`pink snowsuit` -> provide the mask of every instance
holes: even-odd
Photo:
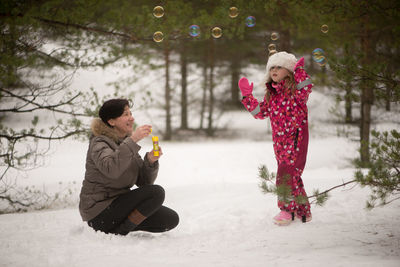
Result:
[[[278,207],[282,210],[294,213],[301,217],[306,216],[311,216],[310,207],[301,177],[303,171],[305,166],[308,146],[308,120],[307,116],[308,112],[306,104],[313,85],[307,73],[303,68],[303,64],[299,65],[294,72],[294,76],[296,84],[296,89],[294,95],[285,85],[285,79],[277,84],[267,82],[266,86],[270,93],[270,98],[268,102],[265,97],[261,103],[251,95],[244,98],[241,102],[250,113],[257,119],[261,119],[270,118],[274,150],[278,165],[276,185],[279,185],[286,181],[292,191],[292,196],[289,203],[278,200]],[[299,196],[303,196],[304,200],[300,203],[295,199]]]

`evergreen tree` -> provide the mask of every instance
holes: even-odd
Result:
[[[367,202],[367,208],[372,208],[378,205],[380,206],[385,205],[394,201],[400,199],[400,132],[393,130],[389,132],[386,131],[382,132],[372,131],[372,135],[374,138],[371,143],[371,160],[367,168],[368,173],[361,169],[356,172],[355,177],[356,181],[362,186],[368,186],[371,190],[370,198]],[[365,165],[357,161],[356,164],[362,168]]]
[[[46,1],[0,1],[0,29],[1,33],[0,48],[0,178],[2,182],[0,188],[0,199],[9,205],[6,209],[24,209],[38,202],[43,206],[49,198],[45,193],[27,188],[18,188],[16,181],[19,171],[29,170],[41,165],[52,141],[65,139],[70,137],[86,135],[88,127],[82,119],[97,114],[97,109],[101,100],[96,92],[82,93],[82,88],[70,88],[70,83],[75,72],[80,68],[96,66],[105,66],[121,58],[128,49],[124,45],[127,40],[135,40],[136,36],[122,32],[123,27],[111,14],[116,11],[129,11],[133,8],[121,10],[116,2],[105,2],[101,5],[96,1],[73,1],[50,0]],[[20,127],[10,127],[9,123],[20,119],[22,114],[29,120]],[[39,125],[49,125],[48,128]]]
[[[370,159],[369,150],[370,134],[372,119],[371,113],[372,107],[376,102],[377,97],[383,99],[387,96],[387,102],[399,102],[399,98],[394,97],[398,90],[398,68],[394,67],[399,63],[399,53],[397,48],[399,44],[399,27],[397,22],[400,17],[397,11],[400,7],[399,1],[350,1],[345,0],[333,2],[316,2],[316,7],[335,18],[336,33],[331,33],[336,40],[332,40],[329,59],[330,65],[337,75],[339,82],[346,91],[344,98],[346,102],[346,121],[350,121],[350,111],[351,103],[359,94],[360,110],[359,126],[360,134],[360,160],[367,165]],[[354,87],[353,91],[349,87]]]

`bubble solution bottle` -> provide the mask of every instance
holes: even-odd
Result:
[[[153,155],[155,156],[159,156],[159,146],[158,142],[159,140],[158,136],[152,136],[153,148]]]

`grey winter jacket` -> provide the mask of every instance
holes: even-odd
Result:
[[[110,205],[112,201],[122,194],[129,192],[130,188],[134,185],[140,186],[148,184],[153,184],[157,176],[159,165],[157,160],[153,165],[147,159],[147,154],[143,160],[138,153],[141,147],[133,141],[130,137],[120,140],[114,130],[106,125],[98,117],[92,121],[91,129],[93,134],[90,140],[86,161],[86,170],[80,195],[79,210],[83,221],[89,221],[95,217],[108,206]]]

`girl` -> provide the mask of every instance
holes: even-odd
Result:
[[[136,143],[150,134],[151,125],[140,126],[133,132],[134,119],[131,114],[128,99],[112,99],[104,103],[99,111],[99,118],[94,119],[91,127],[92,133],[86,159],[86,171],[80,195],[79,209],[82,219],[88,222],[89,226],[96,230],[104,232],[125,235],[132,231],[164,232],[175,228],[179,222],[179,218],[176,212],[162,205],[165,195],[164,189],[160,186],[153,184],[157,176],[159,165],[158,160],[162,154],[161,149],[158,157],[154,156],[152,151],[147,153],[143,160],[139,154],[140,146]],[[138,188],[130,189],[135,184]]]
[[[281,211],[273,219],[274,223],[281,225],[287,225],[296,217],[305,222],[311,221],[311,214],[310,207],[301,177],[306,161],[308,142],[308,129],[307,108],[306,104],[313,85],[308,75],[304,69],[304,57],[297,61],[295,56],[286,52],[279,52],[270,56],[266,68],[266,75],[264,80],[266,88],[264,100],[260,103],[252,96],[253,83],[249,84],[248,80],[244,77],[240,79],[238,84],[243,97],[242,103],[249,112],[257,119],[261,119],[270,118],[274,150],[278,166],[276,181],[276,186],[287,185],[291,190],[291,198],[286,202],[278,196],[278,206]]]

